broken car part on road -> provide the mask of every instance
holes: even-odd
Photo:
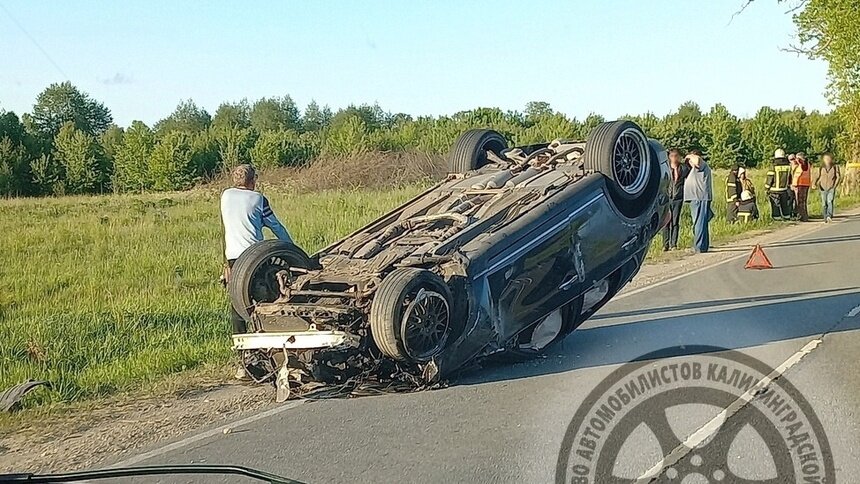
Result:
[[[279,400],[297,396],[325,396],[432,388],[461,367],[489,356],[519,359],[531,357],[564,338],[610,299],[639,271],[651,240],[666,221],[668,165],[664,149],[629,120],[599,124],[584,141],[561,140],[511,149],[496,131],[477,129],[464,132],[451,150],[447,179],[363,228],[309,257],[295,245],[271,239],[250,247],[235,263],[228,286],[233,306],[248,321],[249,333],[233,336],[248,373],[256,382],[275,381]]]

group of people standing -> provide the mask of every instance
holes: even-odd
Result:
[[[821,194],[824,221],[829,223],[833,216],[836,189],[841,181],[841,173],[829,153],[822,155],[822,163],[815,171],[804,152],[786,156],[784,150],[777,149],[767,175],[765,190],[769,199],[774,220],[787,220],[796,219],[804,222],[809,220],[807,201],[810,189],[815,187]],[[693,252],[706,252],[710,249],[709,224],[714,215],[711,206],[713,199],[712,172],[699,150],[692,150],[684,157],[679,149],[671,149],[668,153],[670,165],[670,221],[663,227],[663,251],[677,250],[682,208],[684,203],[689,203],[693,230]],[[726,218],[730,223],[747,222],[758,219],[760,215],[756,200],[756,188],[745,167],[735,166],[730,169],[725,185]],[[813,170],[817,176],[813,179]]]
[[[841,174],[838,166],[834,164],[832,155],[828,153],[822,154],[822,163],[815,171],[816,175],[813,182],[813,167],[803,152],[786,156],[784,149],[776,149],[771,167],[768,172],[765,187],[768,193],[773,220],[787,220],[796,219],[805,223],[809,220],[808,209],[808,196],[811,188],[817,189],[821,197],[824,222],[829,223],[833,217],[836,190],[841,180]]]

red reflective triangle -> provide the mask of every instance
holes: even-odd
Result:
[[[746,269],[769,269],[774,267],[760,245],[756,244],[744,267]]]

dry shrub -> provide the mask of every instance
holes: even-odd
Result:
[[[371,152],[340,158],[325,158],[316,160],[307,167],[295,173],[289,184],[301,190],[312,191],[331,189],[385,188],[402,186],[424,181],[442,179],[446,173],[442,156],[411,152]]]
[[[260,182],[266,187],[287,187],[291,190],[296,190],[309,192],[338,189],[343,190],[393,188],[422,182],[441,180],[447,175],[443,156],[414,152],[370,152],[344,157],[334,157],[318,158],[304,168],[284,167],[260,170]],[[232,185],[229,173],[222,173],[205,183],[204,188],[222,190]]]

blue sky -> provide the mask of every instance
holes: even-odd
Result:
[[[446,114],[481,106],[522,109],[529,100],[545,100],[558,110],[581,118],[593,111],[609,117],[649,111],[662,115],[691,99],[706,109],[720,101],[736,114],[751,115],[762,105],[826,110],[826,66],[779,50],[793,40],[792,20],[775,0],[760,0],[729,22],[743,0],[465,1],[284,1],[274,2],[180,1],[109,1],[71,2],[0,0],[0,108],[22,113],[31,110],[36,95],[50,83],[67,79],[108,106],[121,126],[138,118],[150,124],[169,114],[180,100],[191,98],[214,114],[219,102],[288,94],[301,106],[314,99],[335,109],[353,103],[379,103],[385,110],[415,114]]]

